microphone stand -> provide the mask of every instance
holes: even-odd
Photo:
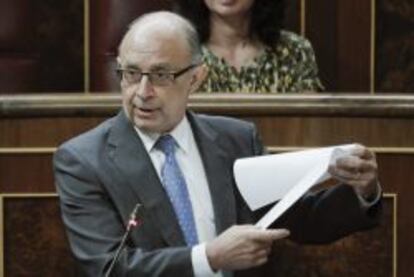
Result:
[[[136,227],[139,223],[139,220],[136,219],[137,213],[141,205],[141,204],[137,203],[133,210],[131,214],[127,225],[126,230],[119,245],[117,249],[114,257],[105,275],[105,277],[110,277],[113,269],[116,263],[119,258],[120,254],[124,247],[127,239],[132,229]]]

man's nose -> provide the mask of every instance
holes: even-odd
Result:
[[[139,97],[144,100],[153,97],[155,94],[154,88],[153,86],[149,79],[148,75],[143,75],[138,85],[137,93],[138,97]]]

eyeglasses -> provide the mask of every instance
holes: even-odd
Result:
[[[176,72],[142,72],[138,69],[128,68],[120,68],[116,69],[117,74],[124,80],[129,84],[136,84],[142,81],[143,76],[147,76],[152,85],[161,86],[167,86],[173,84],[176,79],[190,70],[199,65],[197,64],[192,64]]]

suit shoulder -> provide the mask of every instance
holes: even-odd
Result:
[[[203,128],[204,133],[211,133],[213,137],[217,139],[215,142],[231,156],[235,158],[245,157],[263,153],[263,146],[254,124],[250,122],[238,119],[221,116],[199,115],[197,118],[200,123],[203,123],[198,127]]]
[[[253,123],[246,121],[234,118],[224,116],[208,115],[197,115],[199,119],[209,124],[213,128],[223,133],[238,133],[236,134],[245,133],[251,133],[255,129],[255,125]]]
[[[101,123],[95,127],[70,139],[59,146],[59,149],[74,149],[78,152],[82,153],[86,153],[90,152],[98,147],[103,144],[113,124],[114,118],[110,118]]]

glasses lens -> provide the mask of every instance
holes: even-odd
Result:
[[[123,77],[127,82],[131,84],[136,83],[140,81],[142,77],[142,75],[140,71],[132,70],[123,70]]]
[[[170,85],[174,83],[175,79],[187,72],[195,66],[191,65],[179,71],[174,73],[170,72],[141,72],[140,70],[130,69],[118,69],[117,72],[127,83],[131,84],[135,84],[141,82],[143,76],[147,75],[149,80],[153,85],[162,86],[166,86]]]
[[[173,75],[169,73],[159,72],[160,73],[156,72],[155,73],[151,73],[149,74],[150,80],[152,84],[157,85],[164,86],[172,84],[172,83],[174,79]]]

